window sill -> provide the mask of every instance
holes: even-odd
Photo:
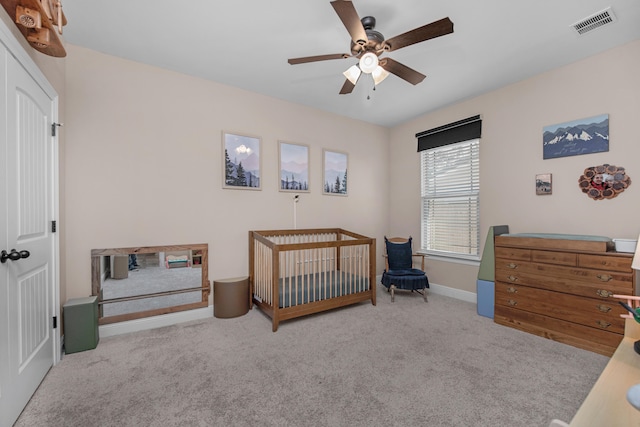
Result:
[[[467,258],[458,257],[454,256],[448,256],[437,254],[433,254],[426,252],[422,251],[418,251],[418,254],[425,255],[428,260],[431,260],[447,262],[466,265],[476,266],[480,266],[480,259],[471,257]]]

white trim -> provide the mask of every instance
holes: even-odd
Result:
[[[60,236],[59,192],[60,188],[59,177],[59,132],[56,132],[56,136],[51,136],[52,146],[52,166],[53,183],[51,183],[52,201],[52,217],[49,221],[49,226],[51,226],[51,221],[56,221],[56,232],[52,234],[52,258],[54,287],[53,294],[53,307],[54,315],[58,320],[57,328],[54,333],[54,357],[53,364],[55,365],[59,363],[61,359],[61,353],[57,350],[62,348],[63,344],[61,337],[60,330],[62,323],[62,316],[60,300]],[[51,99],[52,104],[52,123],[58,123],[58,119],[59,97],[57,95]]]
[[[442,295],[453,298],[472,303],[477,304],[477,294],[473,292],[458,289],[436,284],[430,283],[430,292],[435,294]]]
[[[423,255],[429,260],[448,262],[467,265],[475,266],[479,266],[481,261],[480,259],[473,259],[467,258],[467,259],[459,257],[451,256],[434,255],[434,254],[422,251],[417,251],[418,254]]]
[[[103,338],[127,333],[174,325],[177,323],[208,318],[213,316],[213,306],[209,306],[204,308],[183,311],[127,321],[109,324],[99,326],[99,337]]]

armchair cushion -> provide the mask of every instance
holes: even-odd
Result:
[[[425,275],[425,272],[421,270],[412,268],[410,269],[394,270],[390,269],[386,272],[388,275],[395,276],[421,276]]]
[[[395,243],[388,241],[385,236],[386,249],[388,258],[389,270],[411,270],[413,266],[412,249],[412,238],[409,238],[407,242],[403,243]]]

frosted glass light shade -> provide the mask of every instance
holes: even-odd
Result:
[[[379,66],[377,66],[373,71],[371,74],[374,81],[374,84],[377,85],[383,81],[389,74],[390,73],[383,68]]]
[[[375,54],[371,52],[367,52],[361,57],[359,62],[360,68],[364,73],[371,73],[375,70],[378,65],[378,58]]]
[[[347,69],[343,74],[351,83],[355,85],[357,82],[361,74],[361,71],[356,64]]]

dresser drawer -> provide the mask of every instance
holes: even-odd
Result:
[[[623,335],[600,329],[596,329],[575,323],[553,318],[548,316],[502,306],[495,305],[494,321],[499,324],[511,327],[570,345],[608,356],[612,355],[622,340]]]
[[[583,268],[559,266],[547,264],[537,264],[526,262],[496,260],[495,281],[500,281],[505,283],[523,285],[560,292],[596,298],[601,297],[605,298],[614,294],[633,294],[633,273],[623,273],[611,271],[607,272]]]
[[[633,258],[624,256],[604,256],[588,254],[578,254],[578,266],[587,268],[591,268],[605,270],[610,270],[622,272],[632,272],[631,266]]]
[[[532,260],[533,262],[546,263],[558,265],[574,266],[578,266],[577,253],[548,251],[532,250],[531,252]]]
[[[531,250],[527,249],[523,249],[506,247],[495,247],[495,257],[500,258],[513,260],[517,260],[530,261],[531,259]]]
[[[502,306],[544,315],[594,328],[608,331],[620,334],[624,334],[624,318],[619,317],[626,312],[615,300],[603,301],[592,298],[582,297],[534,288],[506,284],[497,282],[495,289],[495,304]]]

